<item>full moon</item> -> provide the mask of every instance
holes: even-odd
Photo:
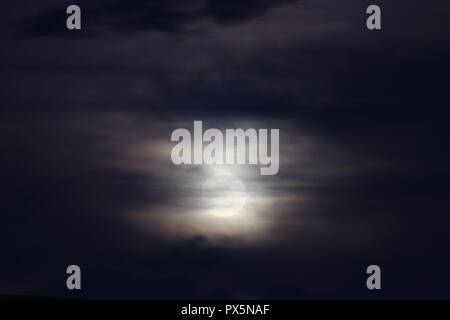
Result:
[[[225,169],[218,170],[215,170],[203,185],[202,196],[202,200],[208,212],[218,217],[228,218],[240,213],[246,201],[246,189],[244,184],[241,179],[238,178],[230,172]]]

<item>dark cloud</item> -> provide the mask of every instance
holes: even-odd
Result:
[[[258,17],[272,9],[286,4],[298,2],[300,0],[250,0],[242,1],[236,0],[224,1],[205,0],[185,1],[179,0],[157,1],[136,0],[132,1],[116,0],[114,1],[82,1],[77,3],[82,9],[84,27],[77,35],[104,35],[109,33],[124,34],[131,34],[149,31],[157,31],[175,33],[187,33],[204,31],[208,23],[213,23],[221,25],[233,25],[242,23]],[[64,4],[58,3],[59,8],[40,13],[27,19],[24,34],[49,36],[54,35],[67,35],[65,25],[66,13]]]

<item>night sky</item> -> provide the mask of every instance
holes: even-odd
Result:
[[[385,298],[450,298],[450,125],[450,3],[446,0],[421,1],[309,0],[154,0],[25,1],[2,1],[0,27],[0,134],[1,138],[0,265],[0,294],[87,298],[298,299]],[[210,128],[280,128],[280,172],[273,176],[261,176],[257,166],[228,167],[245,185],[246,203],[237,216],[226,220],[210,213],[202,200],[202,188],[215,168],[204,166],[175,166],[171,160],[171,132],[177,128],[191,128],[195,119]],[[72,264],[81,266],[83,291],[69,291],[66,287],[66,267]],[[77,3],[82,9],[82,31],[66,30],[66,7]],[[376,3],[382,8],[382,30],[370,31],[366,28],[366,7]],[[382,291],[366,290],[366,268],[373,263],[382,269]]]

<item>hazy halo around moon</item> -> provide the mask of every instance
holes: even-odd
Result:
[[[203,185],[202,194],[202,202],[207,212],[217,217],[228,218],[232,217],[242,212],[242,209],[246,202],[247,194],[245,186],[242,180],[229,171],[224,165],[213,169],[210,175]]]

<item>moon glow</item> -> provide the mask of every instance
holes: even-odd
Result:
[[[224,169],[216,170],[206,181],[203,186],[202,193],[202,202],[208,212],[217,217],[228,218],[233,217],[242,212],[242,209],[246,202],[247,195],[245,186],[242,180]]]

